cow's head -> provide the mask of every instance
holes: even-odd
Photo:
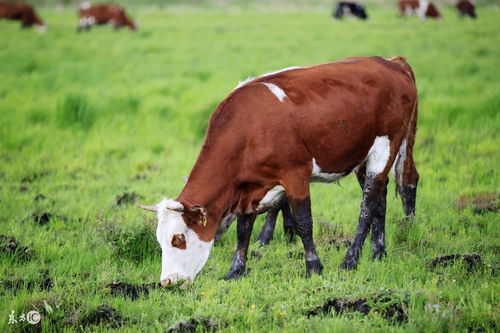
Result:
[[[137,26],[135,22],[129,18],[130,17],[125,16],[124,25],[128,27],[130,30],[135,31],[137,30]]]
[[[161,202],[154,206],[140,206],[141,208],[156,212],[158,217],[157,238],[162,250],[162,269],[160,281],[164,287],[182,280],[193,280],[205,264],[209,256],[213,244],[213,240],[206,242],[201,240],[196,232],[191,228],[193,223],[206,223],[206,209],[199,206],[193,206],[188,208],[179,202],[174,200],[165,198]]]

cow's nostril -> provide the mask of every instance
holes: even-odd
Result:
[[[171,280],[169,279],[164,279],[166,280],[162,280],[161,283],[162,287],[167,287],[171,284]]]

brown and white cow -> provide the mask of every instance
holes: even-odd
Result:
[[[80,4],[78,12],[79,20],[77,31],[88,30],[94,25],[112,24],[116,30],[126,26],[131,30],[135,31],[137,28],[134,22],[127,16],[124,8],[120,6],[112,4],[92,4],[87,2]]]
[[[456,6],[459,17],[469,16],[470,17],[474,19],[478,18],[477,17],[475,11],[475,6],[473,2],[468,0],[461,0],[457,2]]]
[[[22,28],[26,28],[36,26],[38,31],[45,32],[47,28],[47,26],[39,17],[32,6],[28,4],[20,2],[12,2],[0,1],[0,18],[12,20],[20,20],[22,24]]]
[[[244,274],[251,231],[257,214],[265,212],[286,196],[289,202],[295,222],[295,231],[302,240],[305,251],[306,276],[322,272],[323,268],[314,243],[309,184],[313,181],[330,183],[355,172],[363,191],[360,216],[356,236],[341,265],[345,269],[355,269],[366,236],[372,228],[372,256],[379,259],[385,256],[385,221],[388,174],[394,166],[397,192],[401,195],[406,215],[414,215],[418,175],[413,158],[417,116],[417,90],[413,72],[402,56],[387,60],[379,57],[355,57],[329,63],[306,67],[294,67],[266,74],[241,84],[220,103],[211,117],[202,149],[182,191],[176,199],[165,198],[155,206],[140,206],[145,209],[155,211],[158,217],[157,238],[162,250],[162,265],[161,280],[163,285],[194,279],[208,259],[217,229],[224,218],[232,214],[237,216],[237,249],[226,279],[236,278]]]
[[[416,15],[422,19],[429,18],[437,19],[441,18],[441,15],[437,9],[437,8],[433,3],[426,0],[399,0],[399,10],[401,16],[407,16]]]

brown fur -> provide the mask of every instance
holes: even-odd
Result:
[[[23,28],[30,27],[34,25],[39,26],[43,26],[44,24],[42,20],[38,17],[34,9],[31,5],[25,3],[19,2],[12,2],[0,1],[0,19],[2,18],[12,20],[20,20]]]
[[[124,8],[120,6],[112,4],[93,4],[88,7],[83,7],[79,8],[78,13],[80,19],[91,18],[95,20],[95,24],[100,25],[104,24],[113,23],[114,27],[118,29],[125,26],[132,30],[136,30],[136,26],[134,22],[127,16]]]
[[[172,246],[182,250],[184,250],[188,247],[186,247],[186,242],[184,234],[174,234],[172,238],[171,244]]]
[[[413,14],[418,10],[420,6],[420,2],[417,0],[403,0],[399,1],[399,7],[400,15],[403,16],[408,16],[407,10],[411,10]],[[429,2],[425,12],[424,15],[427,18],[441,18],[441,15],[437,9],[437,7],[431,2]]]
[[[335,62],[283,72],[255,79],[232,92],[217,108],[211,117],[204,144],[186,185],[178,198],[185,208],[183,217],[204,242],[213,239],[217,228],[222,218],[230,212],[240,216],[257,213],[257,205],[267,192],[276,185],[283,185],[290,200],[302,200],[309,197],[309,187],[313,157],[324,172],[348,174],[363,161],[377,136],[388,136],[391,141],[391,154],[390,161],[394,161],[402,138],[406,137],[412,147],[416,120],[417,93],[413,73],[403,57],[398,57],[390,61],[377,57],[363,58],[350,58]],[[274,84],[283,89],[287,96],[282,103],[269,90],[263,82]],[[191,222],[200,218],[200,214],[189,209],[195,205],[206,207],[207,226]]]
[[[461,0],[459,1],[458,1],[456,6],[458,13],[460,17],[466,16],[470,16],[472,18],[476,18],[475,7],[473,3],[471,1],[467,0]]]

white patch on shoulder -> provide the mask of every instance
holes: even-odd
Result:
[[[295,69],[306,68],[304,67],[295,66],[291,66],[286,68],[270,72],[268,72],[257,77],[257,78],[271,76],[272,75],[287,71],[293,70]],[[232,90],[235,90],[241,87],[247,83],[254,80],[255,79],[257,79],[253,77],[248,77],[247,79],[239,82],[238,85]]]
[[[376,175],[380,174],[385,168],[389,159],[390,155],[390,141],[387,135],[380,137],[376,137],[372,146],[368,153],[366,160],[366,170],[367,174],[372,173]]]
[[[313,163],[313,167],[311,177],[311,181],[314,182],[331,183],[337,181],[342,178],[343,178],[344,175],[340,173],[325,173],[321,172],[321,168],[319,166],[316,162],[315,158],[313,158],[312,163]]]
[[[275,185],[272,189],[268,191],[259,203],[257,209],[257,210],[262,211],[274,206],[281,198],[284,192],[284,187],[280,185]]]
[[[161,281],[168,280],[172,283],[185,279],[193,280],[205,264],[208,259],[213,244],[213,240],[206,242],[202,241],[194,231],[186,225],[181,213],[171,209],[183,209],[183,205],[179,202],[174,200],[166,198],[156,205],[158,218],[157,234],[157,238],[162,250],[162,264]],[[177,234],[184,235],[186,248],[182,249],[172,246],[172,237]]]
[[[277,97],[280,102],[283,102],[284,100],[287,96],[285,92],[281,88],[276,85],[272,83],[263,82],[262,84],[268,87],[269,90]]]

